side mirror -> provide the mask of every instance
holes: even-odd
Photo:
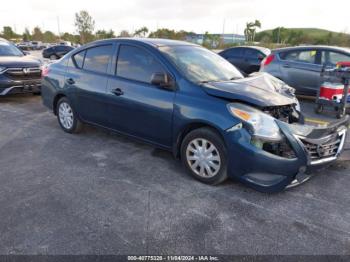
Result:
[[[172,78],[169,74],[162,72],[155,72],[157,73],[153,73],[151,79],[151,84],[154,85],[170,90],[174,90],[174,82]]]
[[[22,51],[25,56],[31,54],[27,51]]]

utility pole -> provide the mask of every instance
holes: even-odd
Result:
[[[60,29],[60,25],[59,16],[57,16],[57,24],[58,32],[59,40],[61,36]]]
[[[225,25],[226,19],[223,20],[223,25],[222,38],[222,43],[224,43],[224,37],[225,29]]]

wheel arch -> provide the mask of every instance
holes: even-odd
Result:
[[[54,98],[53,103],[53,112],[56,116],[57,114],[57,104],[59,100],[63,97],[67,97],[65,96],[67,95],[61,93],[57,94]]]
[[[213,124],[202,121],[197,121],[188,124],[181,128],[180,133],[179,131],[177,137],[176,135],[176,140],[174,141],[173,150],[173,154],[178,160],[181,156],[180,150],[181,152],[181,145],[183,141],[183,140],[186,136],[188,134],[194,130],[201,128],[208,128],[212,130],[220,136],[225,144],[225,140],[219,128]]]

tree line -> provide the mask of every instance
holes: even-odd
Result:
[[[165,28],[158,29],[150,33],[148,28],[144,26],[139,28],[133,32],[122,30],[117,34],[111,29],[107,30],[103,29],[99,29],[95,31],[95,22],[91,15],[86,11],[83,10],[75,14],[74,24],[75,26],[75,33],[65,32],[59,35],[51,31],[44,31],[38,26],[34,27],[31,32],[27,27],[22,34],[18,34],[9,26],[4,26],[0,36],[6,39],[17,41],[39,41],[51,43],[56,42],[60,40],[69,41],[75,44],[84,44],[95,40],[119,37],[139,37],[162,38],[180,40],[187,40],[196,36],[194,32],[185,31],[183,30],[177,31]],[[261,23],[258,19],[253,22],[248,22],[244,31],[247,44],[253,44],[258,41],[260,45],[270,47],[306,44],[319,44],[345,46],[350,46],[350,35],[343,33],[338,33],[320,29],[289,29],[282,27],[278,27],[272,30],[268,30],[260,32],[256,32],[257,28],[261,28]],[[236,43],[225,44],[223,40],[218,34],[210,34],[206,32],[203,38],[203,45],[209,48],[215,47],[218,48],[224,48],[238,44]]]
[[[20,41],[40,41],[50,43],[60,41],[60,40],[69,41],[76,44],[84,44],[95,40],[119,37],[152,37],[174,39],[185,40],[186,36],[190,34],[195,34],[192,32],[178,31],[167,29],[159,29],[150,33],[148,28],[144,26],[137,29],[133,32],[130,32],[126,30],[121,30],[119,34],[117,34],[111,29],[107,30],[103,29],[99,29],[95,31],[95,22],[91,15],[86,11],[83,10],[75,14],[75,22],[74,22],[76,33],[74,34],[67,32],[61,33],[60,35],[48,30],[43,31],[39,26],[34,27],[32,31],[25,27],[23,34],[19,34],[13,30],[11,26],[4,26],[2,32],[0,32],[0,37],[17,42]]]

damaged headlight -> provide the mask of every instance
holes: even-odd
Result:
[[[227,105],[229,111],[233,116],[238,118],[242,120],[246,125],[252,134],[254,139],[257,141],[263,140],[264,141],[279,141],[283,138],[279,128],[275,121],[275,119],[269,115],[262,112],[252,107],[243,104],[237,103],[232,103]]]

